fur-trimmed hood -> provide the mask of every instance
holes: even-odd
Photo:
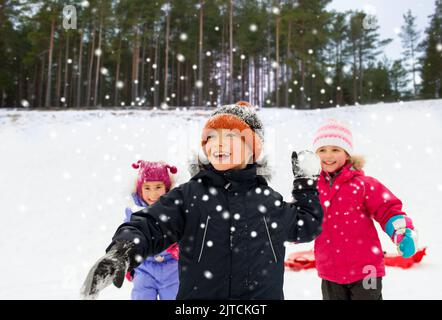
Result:
[[[364,156],[360,155],[353,155],[350,157],[350,161],[352,164],[354,169],[357,170],[361,170],[364,168],[366,161]]]

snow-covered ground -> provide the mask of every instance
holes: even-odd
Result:
[[[157,111],[69,111],[51,112],[0,110],[0,202],[2,210],[0,229],[1,274],[0,299],[78,299],[80,287],[90,267],[103,253],[117,226],[122,222],[124,210],[137,173],[130,165],[138,159],[164,160],[179,166],[178,184],[184,182],[189,178],[186,164],[191,153],[198,149],[200,132],[209,112],[184,110]],[[440,233],[442,222],[441,200],[442,196],[442,100],[395,104],[385,104],[315,111],[264,109],[258,112],[266,126],[266,151],[273,169],[271,185],[289,201],[291,184],[290,151],[310,148],[313,134],[323,119],[337,117],[350,121],[353,127],[356,153],[364,154],[367,160],[366,173],[379,179],[403,200],[405,210],[414,220],[419,232],[421,246],[428,246],[428,254],[420,265],[408,270],[387,267],[383,293],[385,299],[442,299],[442,237]],[[285,277],[285,299],[321,299],[320,282],[314,269],[302,272],[287,271]],[[107,288],[99,298],[103,299],[129,299],[131,284],[126,282],[122,289]],[[395,248],[384,233],[380,235],[385,251],[395,252]],[[289,245],[288,252],[312,248],[312,244]]]

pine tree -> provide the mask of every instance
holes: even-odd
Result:
[[[436,0],[436,9],[434,14],[432,15],[430,25],[425,32],[427,36],[426,40],[421,44],[424,49],[424,54],[421,60],[422,70],[421,76],[422,78],[422,85],[421,96],[424,98],[438,98],[442,97],[442,0]]]
[[[404,49],[403,55],[407,63],[408,70],[412,75],[414,94],[416,97],[417,93],[416,74],[418,69],[417,62],[417,55],[419,43],[420,33],[417,29],[416,22],[415,24],[416,17],[412,13],[410,9],[403,17],[404,19],[404,24],[401,28],[401,32],[399,35],[402,41],[402,45]]]

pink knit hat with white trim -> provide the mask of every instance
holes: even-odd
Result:
[[[139,170],[137,182],[137,194],[141,195],[141,189],[144,182],[155,181],[160,181],[164,183],[167,191],[169,191],[171,187],[171,181],[168,170],[173,174],[177,174],[177,169],[175,166],[171,166],[163,162],[151,162],[140,160],[138,160],[137,163],[132,164],[132,167]]]
[[[314,137],[313,146],[315,152],[320,148],[324,146],[337,146],[343,149],[351,156],[353,152],[353,137],[348,125],[342,121],[334,119],[328,119],[317,131]]]

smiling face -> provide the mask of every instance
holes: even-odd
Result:
[[[209,161],[217,171],[224,171],[232,169],[244,169],[250,161],[252,159],[253,153],[249,146],[245,142],[238,130],[222,129],[215,130],[210,130],[207,136],[207,141],[204,146],[204,149]]]
[[[320,157],[321,161],[321,166],[323,170],[329,173],[335,172],[344,166],[346,162],[350,158],[344,149],[336,146],[323,146],[316,151],[316,154]]]
[[[142,197],[145,202],[149,205],[151,205],[157,201],[160,197],[166,193],[166,188],[165,184],[161,181],[150,181],[148,182],[144,182],[142,186]]]

